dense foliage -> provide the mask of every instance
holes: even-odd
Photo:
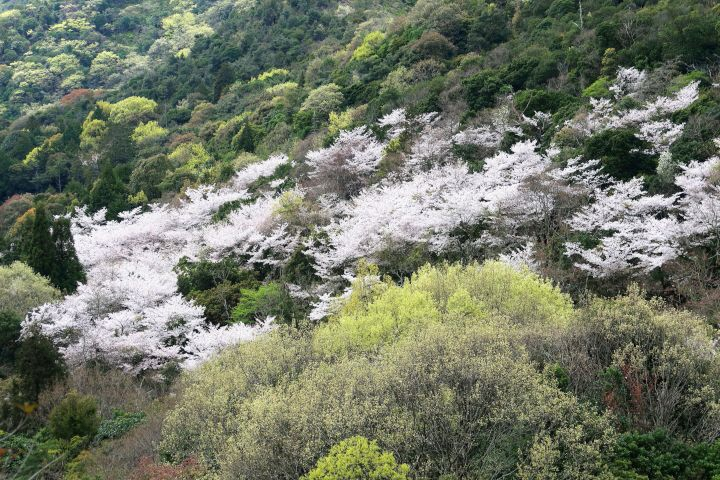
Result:
[[[720,259],[720,7],[706,0],[159,0],[22,0],[0,4],[0,474],[15,478],[121,479],[245,478],[668,478],[711,479],[720,475],[718,354]]]

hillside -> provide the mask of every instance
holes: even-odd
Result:
[[[0,442],[0,468],[12,478],[472,479],[477,478],[720,478],[720,359],[717,342],[720,319],[720,8],[710,1],[594,0],[360,0],[30,1],[0,3]]]

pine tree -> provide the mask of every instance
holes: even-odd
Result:
[[[52,238],[54,244],[56,261],[54,270],[51,279],[54,285],[66,293],[72,293],[76,291],[78,282],[85,282],[85,273],[78,259],[75,248],[71,230],[71,224],[69,219],[61,217],[56,220],[53,225]]]
[[[21,259],[37,273],[46,277],[51,278],[54,270],[56,261],[55,252],[55,246],[52,239],[51,230],[51,222],[43,205],[39,205],[35,208],[35,212],[31,227],[24,231],[21,241],[20,250]]]
[[[253,129],[249,122],[245,122],[241,130],[236,136],[233,140],[233,146],[240,152],[249,152],[251,153],[255,151],[255,141]]]
[[[103,208],[107,208],[107,213],[106,215],[108,219],[117,219],[118,214],[127,209],[128,206],[126,189],[115,173],[111,164],[107,163],[103,168],[99,177],[95,182],[90,192],[89,205],[91,211],[95,212]]]

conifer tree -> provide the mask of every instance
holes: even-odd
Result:
[[[249,152],[251,153],[255,151],[255,141],[253,129],[250,123],[246,121],[243,126],[241,130],[233,140],[234,146],[239,152]]]
[[[56,220],[53,225],[52,238],[54,244],[56,261],[54,270],[51,279],[54,285],[66,293],[72,293],[76,291],[78,282],[85,282],[85,274],[77,256],[71,230],[71,224],[69,219],[62,217]]]
[[[213,87],[213,101],[216,102],[219,100],[226,88],[233,82],[234,78],[233,72],[228,63],[223,63],[217,73]]]
[[[20,251],[21,259],[37,273],[50,279],[54,270],[56,261],[55,254],[55,247],[52,239],[51,230],[51,222],[43,205],[38,205],[35,209],[34,217],[31,226],[24,232],[21,240]]]
[[[90,192],[89,206],[92,211],[97,211],[103,208],[107,208],[107,213],[106,215],[108,219],[116,219],[119,213],[128,208],[126,188],[117,176],[114,171],[111,164],[107,163],[102,169],[100,176],[95,182]]]

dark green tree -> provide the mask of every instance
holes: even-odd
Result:
[[[255,143],[255,133],[252,127],[249,122],[245,122],[245,123],[239,133],[234,137],[232,142],[233,146],[237,151],[242,152],[254,152],[256,146]]]
[[[51,275],[51,279],[54,285],[66,293],[73,293],[77,288],[77,283],[85,281],[85,274],[77,256],[71,230],[71,224],[69,219],[62,217],[56,220],[53,225],[52,238],[55,249],[55,267]]]
[[[233,72],[228,63],[223,63],[217,73],[215,79],[213,87],[213,101],[216,102],[220,99],[224,91],[234,80],[234,76]]]
[[[51,278],[54,270],[56,261],[54,244],[52,238],[51,229],[52,223],[46,212],[44,205],[40,204],[35,209],[34,215],[31,225],[22,233],[20,248],[20,258],[36,272],[41,275]]]
[[[497,73],[492,70],[484,70],[463,81],[466,89],[466,99],[469,107],[474,110],[478,110],[490,107],[494,105],[496,96],[503,90],[503,82]]]
[[[100,176],[95,182],[90,192],[89,205],[91,211],[96,212],[103,208],[107,208],[106,217],[111,220],[116,219],[119,213],[127,209],[128,205],[127,198],[127,192],[123,184],[114,171],[111,164],[107,163],[102,169]]]
[[[607,130],[595,135],[588,140],[585,146],[585,159],[600,159],[604,172],[617,179],[628,180],[638,175],[655,173],[656,163],[652,157],[644,152],[648,147],[647,143],[637,137],[632,129],[622,128],[623,129]]]
[[[12,364],[16,350],[19,346],[18,342],[21,332],[22,317],[15,312],[8,310],[0,310],[0,368]]]
[[[15,356],[15,369],[20,378],[20,388],[23,396],[26,400],[35,401],[40,393],[55,381],[64,377],[66,371],[63,359],[55,344],[37,328],[33,328],[22,340]]]

